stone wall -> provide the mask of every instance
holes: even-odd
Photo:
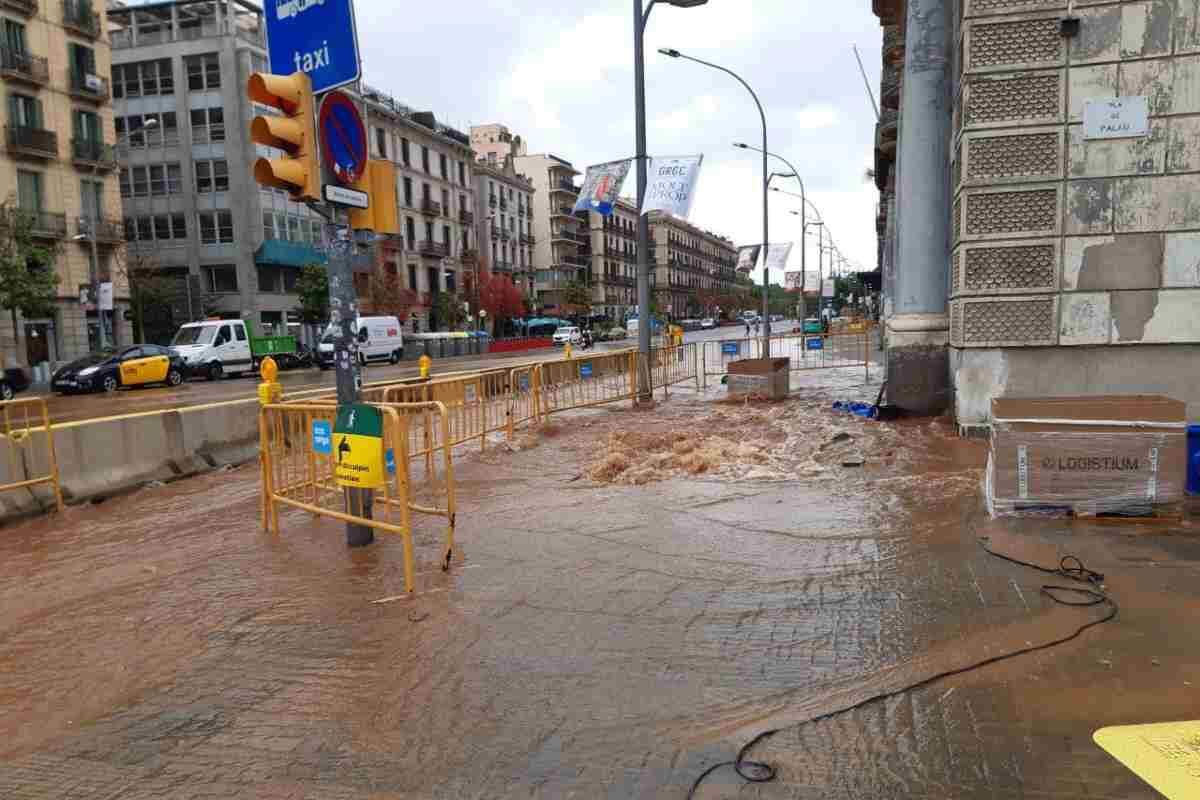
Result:
[[[1073,39],[1060,36],[1059,21],[1066,14],[1067,0],[964,0],[960,22],[959,85],[955,111],[951,345],[955,350],[1041,348],[1110,348],[1200,343],[1200,119],[1200,14],[1200,0],[1076,0],[1072,14],[1080,19],[1080,32]],[[1139,138],[1084,140],[1082,113],[1087,100],[1145,95],[1150,111],[1149,134]],[[1035,382],[1012,374],[1016,362],[1038,370],[1039,358],[1008,359],[1005,381],[993,385],[997,395]],[[1140,385],[1172,385],[1174,394],[1200,394],[1200,376],[1163,382],[1145,373]],[[960,422],[977,423],[984,404],[958,402]],[[1088,362],[1098,365],[1128,361],[1129,352],[1107,358],[1089,351]],[[1064,377],[1053,394],[1087,393]],[[960,395],[974,375],[955,370]],[[960,352],[952,364],[978,362]],[[1175,363],[1156,350],[1156,364]]]

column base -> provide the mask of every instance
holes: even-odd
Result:
[[[907,314],[894,316],[887,321],[887,395],[889,402],[914,415],[939,415],[951,406],[953,396],[950,374],[949,353],[949,320],[947,314]]]

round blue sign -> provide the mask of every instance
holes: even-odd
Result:
[[[357,107],[349,96],[339,91],[333,91],[326,94],[320,108],[318,127],[324,159],[329,169],[337,180],[344,185],[353,185],[361,178],[368,160],[366,132]]]

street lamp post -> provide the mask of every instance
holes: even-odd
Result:
[[[660,48],[659,52],[673,58],[680,58],[712,68],[725,73],[737,80],[751,95],[759,111],[762,127],[762,167],[763,265],[762,312],[764,322],[763,357],[769,357],[771,328],[769,310],[769,270],[768,261],[769,239],[769,182],[767,152],[768,143],[765,113],[757,95],[747,82],[731,70],[716,64],[683,54],[678,49]]]
[[[651,372],[649,368],[651,337],[649,263],[649,229],[647,216],[642,213],[648,177],[647,170],[644,46],[644,31],[653,7],[659,2],[682,8],[691,8],[706,4],[707,0],[639,0],[633,0],[634,34],[635,109],[638,223],[637,228],[637,291],[639,323],[639,350],[645,369],[639,370],[638,395],[639,402],[648,402],[652,399]]]

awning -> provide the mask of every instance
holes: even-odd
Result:
[[[267,239],[257,250],[255,254],[256,264],[295,267],[299,268],[309,265],[325,265],[327,260],[325,254],[318,251],[312,244],[275,239]]]

